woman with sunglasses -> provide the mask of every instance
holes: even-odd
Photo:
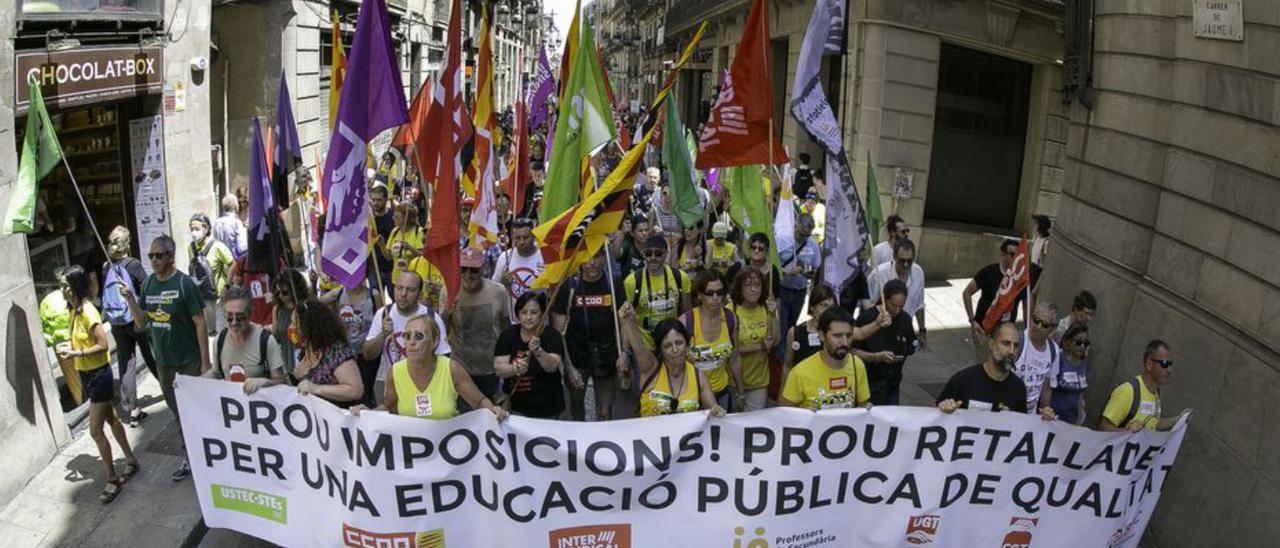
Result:
[[[727,411],[717,402],[706,374],[694,367],[689,350],[689,332],[685,325],[675,319],[666,319],[659,322],[650,333],[658,349],[655,353],[644,343],[633,306],[629,302],[623,304],[618,313],[622,328],[626,331],[625,340],[635,358],[642,381],[640,387],[639,417],[648,417],[707,410],[712,417],[723,417]]]
[[[520,295],[515,305],[518,323],[508,327],[500,334],[494,348],[494,369],[498,377],[504,379],[503,391],[509,399],[511,411],[518,415],[536,418],[557,419],[566,410],[561,371],[569,377],[569,384],[576,389],[581,389],[582,381],[575,368],[563,367],[565,350],[561,334],[544,324],[548,296],[539,291],[529,291]]]
[[[769,349],[776,345],[779,331],[777,305],[767,289],[764,277],[758,270],[745,269],[739,272],[733,283],[731,294],[733,303],[731,309],[738,322],[734,350],[740,360],[743,391],[741,408],[745,411],[762,410],[766,405],[770,373],[769,368]]]
[[[1090,343],[1087,325],[1073,324],[1066,332],[1061,340],[1062,352],[1052,367],[1050,379],[1051,396],[1050,404],[1061,421],[1083,426],[1085,415],[1084,393],[1088,387],[1087,379],[1089,368],[1087,356]]]
[[[700,373],[706,376],[710,390],[721,407],[730,409],[742,401],[744,386],[742,357],[735,349],[737,345],[737,316],[725,305],[728,295],[726,285],[718,271],[712,269],[701,272],[694,282],[693,291],[699,305],[682,315],[682,322],[688,333],[689,358]],[[732,380],[732,398],[729,392]]]
[[[302,356],[291,370],[299,394],[318,396],[340,407],[347,408],[360,403],[364,395],[364,389],[355,354],[348,342],[345,327],[331,308],[312,297],[300,303],[292,312],[292,324],[296,329],[298,343]]]
[[[89,299],[91,283],[83,268],[73,264],[63,272],[59,281],[61,291],[70,309],[69,341],[58,344],[56,351],[60,358],[73,360],[85,396],[89,401],[89,432],[96,445],[105,468],[106,481],[99,501],[109,503],[117,496],[122,485],[140,469],[121,422],[117,417],[112,404],[115,397],[113,376],[108,352],[109,348],[107,333],[98,310]],[[118,475],[115,470],[111,446],[104,432],[104,424],[109,426],[125,457],[125,470]]]
[[[382,402],[372,410],[387,411],[402,416],[433,420],[445,420],[458,415],[457,400],[461,397],[472,409],[488,409],[500,422],[507,417],[507,412],[493,404],[475,385],[462,365],[445,355],[435,354],[436,342],[439,337],[438,327],[430,315],[417,315],[406,321],[403,337],[406,357],[394,364],[386,382]],[[366,409],[363,405],[352,406],[352,412],[357,414]]]
[[[294,269],[283,270],[281,276],[274,280],[267,301],[273,304],[273,322],[270,330],[280,345],[285,371],[293,370],[298,356],[299,340],[294,321],[297,304],[311,298],[309,286],[300,272]]]
[[[705,245],[703,237],[703,221],[699,221],[694,225],[682,229],[681,237],[677,244],[675,258],[677,262],[673,266],[681,269],[687,276],[694,276],[704,267],[704,253]]]

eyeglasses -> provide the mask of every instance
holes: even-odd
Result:
[[[152,260],[156,260],[165,258],[171,254],[171,252],[164,252],[156,253],[152,252],[147,254],[147,257]]]
[[[707,297],[722,297],[726,295],[726,291],[723,289],[704,289],[701,294]]]
[[[1048,329],[1056,327],[1056,323],[1052,321],[1041,320],[1037,318],[1033,321],[1037,326]]]
[[[225,319],[227,323],[234,323],[246,321],[249,315],[241,313],[242,314],[225,314]]]
[[[428,339],[429,335],[426,331],[404,331],[403,334],[405,340],[415,342],[422,342]]]
[[[1153,357],[1152,361],[1158,365],[1163,369],[1167,369],[1173,366],[1174,363],[1173,360],[1168,359],[1162,360],[1154,359]]]

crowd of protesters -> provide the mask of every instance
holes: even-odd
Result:
[[[245,394],[284,384],[357,413],[384,412],[439,421],[472,409],[553,420],[610,420],[706,410],[713,417],[783,405],[813,410],[899,404],[904,367],[912,355],[929,349],[925,317],[925,275],[906,221],[894,214],[885,223],[886,240],[864,253],[863,275],[836,289],[821,282],[824,186],[803,155],[790,180],[797,198],[794,234],[787,238],[740,226],[724,214],[727,190],[698,181],[705,218],[685,227],[672,211],[672,191],[658,166],[638,175],[626,219],[605,247],[552,292],[532,288],[545,266],[533,230],[539,203],[540,175],[518,208],[501,193],[499,242],[486,247],[465,236],[459,243],[459,289],[450,299],[442,272],[423,257],[432,191],[408,163],[389,153],[368,178],[371,216],[367,278],[353,287],[337,286],[320,271],[315,255],[324,231],[301,235],[302,253],[286,253],[273,273],[249,271],[243,202],[227,195],[216,220],[199,213],[189,219],[190,260],[185,271],[175,264],[175,239],[159,236],[145,252],[151,275],[129,253],[129,232],[117,226],[100,286],[78,266],[61,273],[62,290],[40,307],[58,356],[74,369],[76,397],[90,401],[90,431],[106,466],[105,503],[140,469],[122,429],[146,418],[135,396],[139,361],[157,378],[180,429],[174,386],[180,374],[242,382]],[[1085,394],[1090,388],[1090,322],[1099,304],[1091,293],[1082,290],[1061,319],[1053,303],[1037,301],[1021,329],[1015,323],[1018,306],[988,330],[982,323],[1018,253],[1018,241],[1000,242],[1000,259],[977,272],[962,293],[979,363],[955,373],[937,396],[936,407],[947,414],[961,408],[1033,413],[1083,426],[1091,415],[1102,430],[1167,429],[1176,421],[1160,409],[1160,391],[1172,374],[1171,346],[1158,340],[1146,346],[1139,375],[1115,387],[1101,412],[1085,409]],[[1036,217],[1032,286],[1048,251],[1049,220]],[[298,201],[317,228],[325,224],[302,182]],[[124,470],[115,470],[107,428],[126,457]],[[120,365],[118,378],[108,366],[112,339]],[[171,475],[176,482],[190,474],[185,462]]]

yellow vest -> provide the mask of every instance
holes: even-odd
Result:
[[[392,372],[397,398],[396,413],[401,416],[414,417],[433,420],[443,420],[451,418],[457,414],[456,403],[458,395],[452,379],[450,357],[441,355],[436,357],[436,368],[428,386],[420,391],[409,374],[407,360],[401,360],[392,365]]]

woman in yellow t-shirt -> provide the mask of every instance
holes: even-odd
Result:
[[[738,260],[738,251],[736,245],[725,240],[729,233],[728,223],[721,221],[714,224],[712,230],[713,239],[706,245],[706,266],[718,271],[725,276],[729,270]]]
[[[651,351],[644,341],[631,303],[627,302],[620,307],[618,315],[625,334],[624,339],[635,357],[641,378],[639,416],[644,417],[708,410],[711,417],[723,417],[726,411],[717,403],[705,374],[697,370],[689,359],[689,333],[682,323],[674,319],[663,319],[650,331],[658,351]],[[628,375],[628,371],[620,370],[619,374]]]
[[[393,219],[394,227],[388,238],[387,246],[390,250],[393,261],[392,280],[396,279],[402,271],[407,270],[409,263],[413,258],[421,255],[424,245],[424,232],[418,224],[418,216],[416,206],[408,201],[396,205],[393,212]]]
[[[681,269],[688,277],[693,277],[704,268],[705,243],[703,237],[703,221],[698,221],[695,225],[682,229],[681,237],[677,244],[677,252],[673,257],[677,262],[671,266]]]
[[[386,411],[402,416],[433,420],[447,420],[457,415],[457,399],[461,399],[474,409],[488,409],[500,422],[507,417],[507,411],[497,406],[477,388],[464,368],[448,356],[436,355],[434,351],[439,335],[437,325],[430,315],[417,315],[406,321],[403,333],[406,357],[392,365],[391,374],[387,376],[382,402],[373,410]],[[363,405],[352,406],[352,412],[357,414],[366,409]]]
[[[742,408],[745,412],[762,409],[766,406],[770,376],[769,365],[769,349],[774,347],[778,339],[777,305],[770,295],[763,275],[756,269],[744,268],[734,278],[731,294],[734,304],[732,309],[737,319],[736,344],[734,348],[741,362],[744,392]]]
[[[704,271],[694,280],[693,289],[699,305],[682,316],[683,324],[690,333],[689,350],[690,358],[697,369],[706,375],[713,393],[723,408],[740,408],[744,389],[742,363],[734,349],[736,345],[736,317],[724,304],[727,293],[726,285],[717,270],[709,269]],[[730,381],[732,381],[732,397],[730,397]]]
[[[83,268],[73,264],[60,275],[60,288],[70,310],[69,341],[58,344],[56,352],[63,359],[72,359],[86,397],[90,402],[89,415],[89,432],[96,444],[106,472],[106,482],[99,499],[104,504],[112,501],[118,494],[124,482],[138,472],[139,466],[123,427],[115,413],[112,402],[115,397],[114,380],[110,364],[107,333],[98,310],[87,298],[90,294],[90,282]],[[125,456],[125,470],[118,475],[115,470],[111,446],[104,432],[104,425],[109,425],[113,435]]]

